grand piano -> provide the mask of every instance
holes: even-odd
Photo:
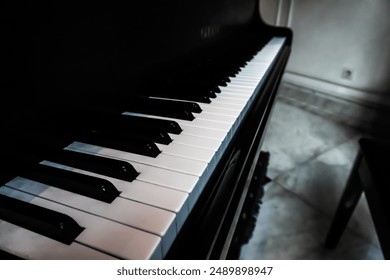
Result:
[[[0,221],[0,258],[6,259],[237,259],[240,246],[248,240],[266,175],[268,155],[260,149],[282,74],[289,57],[292,40],[292,30],[267,25],[260,17],[258,0],[215,0],[173,1],[113,1],[89,3],[66,1],[41,1],[24,6],[11,1],[2,4],[1,84],[2,98],[1,122]]]

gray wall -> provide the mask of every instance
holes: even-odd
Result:
[[[390,0],[325,0],[321,1],[307,0],[261,0],[260,8],[263,19],[272,25],[289,26],[294,31],[293,50],[283,79],[290,83],[314,89],[336,97],[372,105],[390,105]]]

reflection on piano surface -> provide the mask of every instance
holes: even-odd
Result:
[[[18,7],[6,4],[7,14],[1,24],[7,44],[3,46],[5,74],[0,86],[7,97],[2,115],[2,156],[4,168],[0,175],[0,257],[30,259],[216,259],[235,258],[239,247],[245,240],[245,228],[261,190],[258,174],[264,173],[266,157],[259,151],[275,95],[289,55],[292,37],[291,30],[267,26],[260,18],[257,0],[204,1],[157,1],[140,4],[118,1],[90,6],[54,3],[34,4],[22,20],[17,19]]]

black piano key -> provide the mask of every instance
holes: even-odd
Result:
[[[224,74],[222,75],[225,76],[227,81],[230,82],[230,78],[233,77],[235,77],[240,71],[240,69],[236,67],[225,66],[227,67],[225,68],[219,68],[215,71],[217,71]]]
[[[89,131],[96,131],[102,133],[125,137],[130,137],[135,135],[142,139],[146,139],[150,141],[162,144],[168,144],[172,142],[171,136],[167,133],[170,132],[163,126],[148,126],[144,124],[139,123],[133,119],[126,118],[126,116],[121,114],[121,112],[112,113],[104,112],[93,112],[92,115],[93,122],[84,130]]]
[[[191,79],[185,79],[174,82],[172,86],[168,90],[177,92],[177,94],[188,96],[204,96],[209,98],[217,98],[215,93],[219,90],[217,82],[208,80],[201,78]]]
[[[221,92],[220,88],[216,85],[213,85],[211,88],[211,90],[214,94],[213,98],[215,98],[217,95],[214,93],[220,93]]]
[[[178,101],[158,99],[154,99],[138,97],[138,98],[134,97],[131,101],[121,105],[120,106],[123,110],[128,111],[140,113],[149,114],[179,119],[188,120],[193,120],[194,118],[192,111],[188,110],[185,105]]]
[[[166,145],[172,142],[172,139],[167,132],[162,129],[156,129],[145,127],[141,127],[131,124],[121,124],[117,123],[119,124],[115,124],[108,126],[102,126],[94,128],[93,130],[104,134],[117,136],[118,137],[130,137],[133,135],[137,135],[141,139],[146,139],[147,141],[151,141],[157,143],[164,144]]]
[[[48,160],[65,165],[76,168],[89,171],[95,173],[131,182],[136,178],[139,174],[131,164],[125,161],[103,157],[67,150],[62,150],[58,152],[48,155]]]
[[[230,78],[228,73],[222,73],[218,75],[210,75],[210,79],[215,81],[219,86],[227,86],[227,84],[231,82]]]
[[[103,179],[62,169],[40,164],[38,164],[22,170],[20,176],[24,177],[28,179],[52,186],[95,199],[104,202],[111,203],[120,193],[111,182]]]
[[[0,219],[24,228],[53,239],[68,245],[72,243],[75,239],[84,229],[75,221],[70,217],[64,214],[32,204],[1,194],[0,195]]]
[[[234,67],[230,69],[228,73],[229,77],[236,77],[240,71],[240,68],[236,67]]]
[[[75,138],[77,141],[84,142],[90,144],[123,151],[151,157],[156,157],[161,152],[155,143],[149,139],[144,138],[136,135],[134,136],[130,136],[116,135],[107,133],[100,131],[92,131],[87,133],[83,133]]]
[[[183,131],[179,124],[175,121],[169,120],[165,120],[138,116],[122,115],[124,121],[134,123],[132,124],[137,125],[143,127],[156,128],[161,128],[165,130],[166,132],[174,134],[179,134]]]
[[[108,132],[106,133],[111,133],[115,135],[122,135],[126,137],[131,134],[135,134],[140,136],[141,138],[146,139],[153,142],[163,144],[168,144],[172,142],[172,139],[166,131],[156,130],[151,129],[142,127],[133,127],[133,128],[126,130],[116,130],[114,131],[110,129],[106,130]],[[125,128],[129,128],[131,127],[127,127]]]
[[[165,98],[169,98],[183,100],[195,102],[206,103],[208,104],[211,103],[210,96],[209,98],[208,93],[204,93],[196,91],[196,93],[191,92],[190,90],[186,91],[186,89],[165,88],[162,90],[157,90],[150,93],[150,95]]]
[[[136,106],[136,104],[133,105],[135,106],[126,106],[125,110],[127,111],[134,112],[138,113],[151,114],[159,116],[169,117],[178,119],[187,120],[193,120],[194,118],[193,114],[189,111],[185,110],[180,111],[176,111],[171,109],[166,109],[162,107],[158,108],[145,107],[141,106]]]
[[[201,107],[195,102],[186,101],[176,100],[166,100],[157,98],[152,95],[148,97],[149,100],[153,100],[156,102],[160,102],[161,101],[165,103],[156,103],[156,105],[168,106],[168,108],[172,108],[173,109],[177,106],[178,108],[182,108],[191,112],[196,113],[201,113],[202,111]]]
[[[215,92],[218,90],[218,85],[219,84],[214,81],[207,80],[200,77],[199,78],[188,80],[182,81],[178,84],[182,83],[186,88],[186,92],[187,94],[196,95],[200,93],[210,98],[215,98],[216,96]]]

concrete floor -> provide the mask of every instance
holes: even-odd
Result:
[[[364,133],[357,129],[337,122],[329,118],[318,115],[297,107],[279,97],[276,101],[263,146],[263,151],[269,151],[271,155],[268,176],[273,180],[265,186],[266,190],[254,233],[252,239],[241,250],[241,259],[305,260],[336,259],[384,259],[382,255],[364,196],[362,197],[345,233],[336,248],[332,250],[324,249],[323,242],[347,179],[358,148],[357,141]],[[280,91],[287,90],[282,85]]]

